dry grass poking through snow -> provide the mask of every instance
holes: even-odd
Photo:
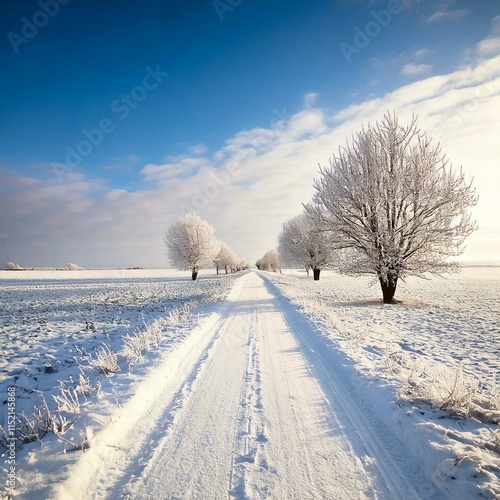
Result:
[[[87,405],[107,396],[99,379],[125,376],[142,362],[148,352],[169,348],[182,340],[184,333],[196,320],[195,309],[222,300],[233,286],[235,276],[203,276],[194,284],[186,275],[168,271],[148,271],[144,278],[134,272],[94,272],[90,273],[38,272],[16,275],[0,282],[0,291],[5,298],[0,321],[0,341],[4,351],[0,363],[0,402],[7,399],[7,387],[14,387],[16,391],[16,434],[24,445],[40,440],[48,434],[55,434],[60,441],[71,446],[65,450],[84,450],[90,446],[92,429],[82,429],[78,422],[88,410]],[[7,425],[7,415],[0,414],[0,454],[7,449],[9,442],[5,429]]]
[[[470,418],[483,423],[500,424],[500,412],[498,388],[495,374],[487,389],[483,389],[481,382],[468,380],[463,373],[462,366],[458,366],[453,373],[450,369],[442,369],[432,376],[423,371],[413,370],[403,382],[402,387],[399,394],[402,400],[410,402],[424,401],[432,407],[445,411],[451,415],[460,418]]]

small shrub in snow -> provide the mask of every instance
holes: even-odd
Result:
[[[188,317],[192,309],[191,301],[185,303],[181,306],[177,307],[170,311],[168,316],[166,320],[166,324],[171,326],[175,326],[179,324],[184,318]]]
[[[67,418],[60,414],[53,415],[52,429],[51,429],[53,433],[59,436],[63,435],[73,424],[75,422],[68,421]]]
[[[436,396],[437,404],[441,403],[439,407],[453,415],[464,417],[468,416],[471,406],[473,395],[477,392],[477,388],[466,382],[463,375],[463,371],[460,365],[455,371],[454,375],[451,378],[445,375],[433,384],[437,387]]]
[[[168,315],[165,321],[168,325],[173,326],[177,325],[180,321],[180,309],[176,308],[170,311],[169,311]]]
[[[82,396],[87,396],[95,392],[99,392],[100,385],[98,382],[96,386],[92,386],[90,383],[90,379],[82,370],[79,376],[79,380],[74,392],[84,395]]]
[[[422,370],[414,368],[403,384],[400,395],[403,400],[410,401],[423,401],[454,416],[461,418],[470,418],[479,422],[494,424],[500,423],[500,408],[494,406],[498,404],[498,394],[494,380],[491,388],[486,393],[481,391],[481,384],[472,382],[464,377],[462,367],[458,366],[454,372],[442,370],[432,378]]]
[[[146,333],[151,343],[155,345],[158,348],[163,337],[163,330],[162,325],[163,321],[158,320],[147,326]]]
[[[85,427],[80,433],[78,443],[73,443],[73,448],[67,451],[84,451],[90,448],[91,441],[93,437],[93,432],[91,428]]]
[[[386,372],[391,376],[399,375],[402,371],[403,367],[406,365],[406,361],[405,357],[403,353],[399,351],[393,351],[389,352],[386,346],[385,358],[385,362]]]
[[[80,403],[77,390],[71,387],[66,387],[64,383],[61,381],[59,392],[59,394],[54,396],[53,397],[57,405],[57,411],[61,412],[74,413],[80,413]]]
[[[122,353],[130,367],[134,366],[139,362],[142,357],[144,352],[148,349],[149,345],[147,337],[144,333],[141,333],[133,335],[126,335],[124,347]]]
[[[42,394],[41,399],[41,407],[34,406],[33,415],[30,419],[23,411],[17,418],[16,423],[16,434],[19,440],[23,443],[28,443],[39,440],[45,436],[48,432],[56,432],[59,428],[57,419],[55,417],[49,409],[45,399]]]
[[[446,411],[450,414],[461,418],[468,417],[471,408],[473,396],[477,393],[477,386],[466,381],[463,375],[462,367],[458,366],[454,372],[442,370],[435,377],[431,378],[422,369],[418,374],[415,366],[410,374],[404,382],[401,392],[404,399],[412,401],[417,400],[425,401],[433,407]]]
[[[93,366],[100,372],[106,375],[115,373],[119,371],[118,359],[117,354],[111,351],[110,347],[105,344],[97,349],[96,358],[94,361]]]
[[[75,444],[73,450],[76,451],[80,450],[83,451],[90,448],[90,444],[93,437],[93,432],[91,428],[87,427],[86,426],[82,432],[81,431],[80,438],[81,438],[79,443]]]
[[[130,367],[136,365],[140,360],[145,352],[149,350],[151,345],[153,345],[157,348],[159,347],[163,333],[162,324],[165,321],[157,320],[146,326],[144,331],[133,335],[126,335],[125,342],[122,353]]]

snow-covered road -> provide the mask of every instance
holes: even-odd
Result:
[[[313,499],[396,498],[439,498],[438,494],[402,445],[356,396],[332,359],[321,337],[268,280],[252,271],[239,279],[230,295],[210,324],[193,332],[177,352],[157,370],[157,378],[144,381],[148,386],[123,408],[122,417],[98,435],[94,444],[73,467],[69,479],[54,491],[55,498],[184,498],[216,499],[239,498]]]

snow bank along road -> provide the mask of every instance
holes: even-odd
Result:
[[[72,467],[68,480],[54,490],[53,498],[198,498],[202,499],[253,498],[302,499],[409,498],[440,498],[439,494],[425,477],[404,447],[357,397],[339,367],[334,366],[320,336],[266,278],[252,271],[240,278],[229,296],[209,323],[193,331],[177,352],[164,362],[155,379],[145,380],[142,389],[123,407],[121,417],[96,436],[94,444]]]

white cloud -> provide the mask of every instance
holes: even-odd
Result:
[[[500,37],[494,37],[483,40],[477,44],[476,48],[477,52],[481,55],[486,55],[498,53],[500,52]]]
[[[431,50],[426,48],[421,48],[423,49],[416,50],[414,54],[415,59],[422,59],[428,57],[433,54],[434,51]]]
[[[465,17],[473,11],[469,8],[464,8],[462,9],[438,10],[426,19],[427,22],[444,21],[448,21],[454,19]]]
[[[306,108],[311,107],[315,104],[318,97],[318,94],[313,92],[309,93],[304,94],[304,107]]]
[[[433,67],[432,65],[424,64],[420,64],[410,63],[404,65],[401,70],[401,74],[408,76],[414,76],[419,75],[430,72]]]
[[[2,182],[0,188],[0,192],[10,191],[15,190],[21,190],[39,186],[43,183],[39,180],[28,177],[18,176],[2,176]]]
[[[190,153],[197,156],[205,154],[208,151],[206,146],[202,143],[200,143],[194,146],[189,146],[188,149],[189,153]]]

